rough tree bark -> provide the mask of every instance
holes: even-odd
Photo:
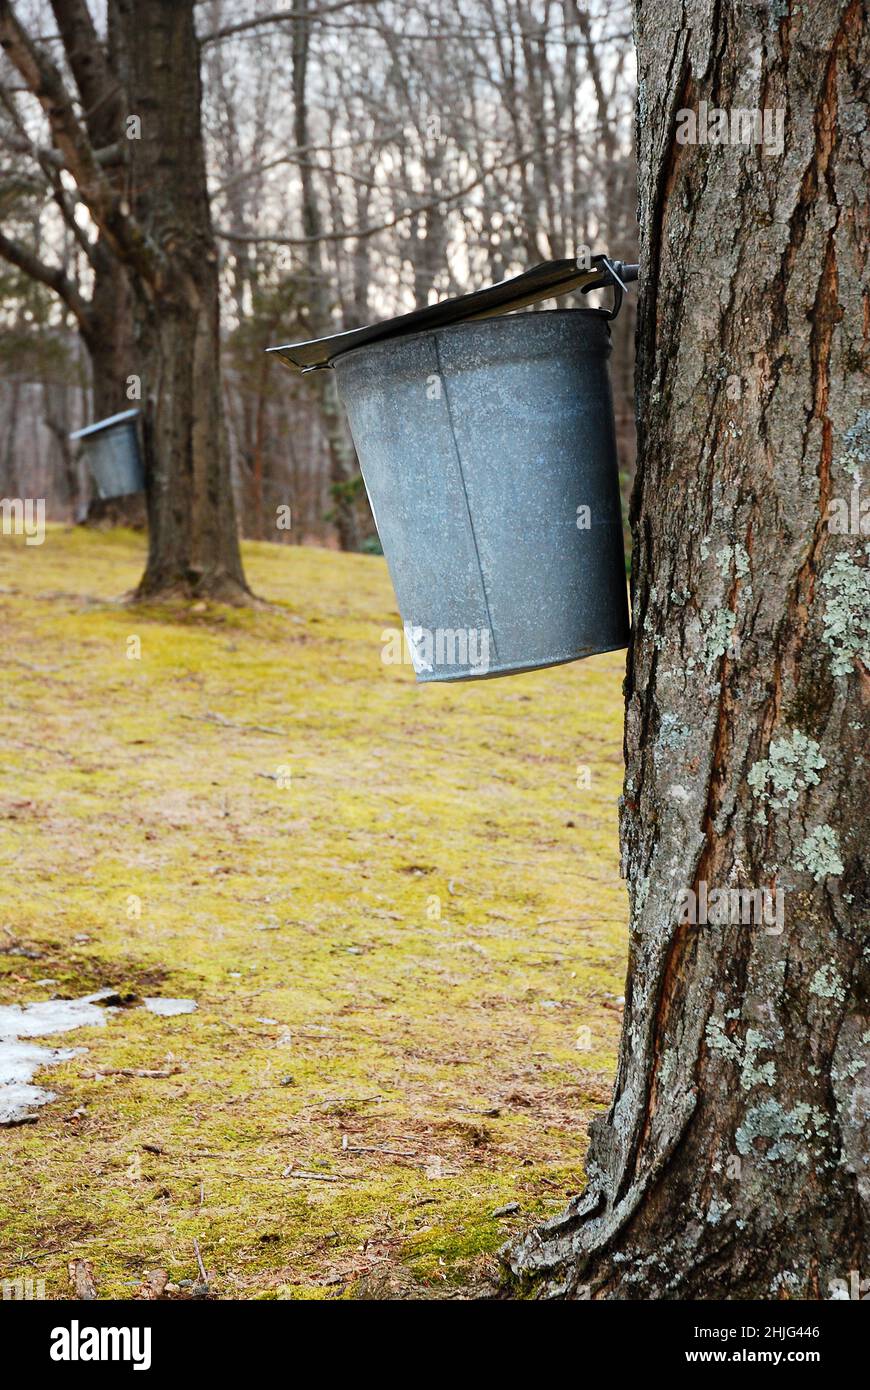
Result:
[[[630,895],[630,961],[618,1072],[610,1111],[592,1125],[586,1193],[505,1256],[513,1275],[543,1296],[617,1298],[849,1297],[851,1272],[870,1271],[867,1162],[870,1089],[868,974],[861,933],[868,908],[866,750],[870,611],[866,538],[843,513],[870,452],[870,418],[860,376],[865,311],[867,113],[860,84],[868,66],[859,0],[809,7],[720,5],[717,0],[634,0],[640,77],[638,115],[642,261],[638,340],[638,475],[632,505],[634,637],[628,660],[622,848]],[[677,112],[718,107],[784,111],[784,146],[678,144]],[[731,903],[721,925],[690,925],[680,895],[706,888],[782,890],[781,931],[771,896],[767,923],[743,924]]]
[[[359,551],[362,540],[356,506],[360,477],[356,456],[332,371],[321,371],[313,374],[314,389],[318,392],[320,409],[329,450],[331,491],[334,503],[333,518],[341,549],[345,551]],[[310,161],[303,160],[300,165],[301,203],[303,233],[306,238],[307,295],[312,336],[321,336],[331,332],[330,296],[322,252],[323,225]],[[313,13],[309,11],[309,0],[300,0],[293,23],[293,68],[294,138],[297,148],[304,149],[309,143],[307,75]]]
[[[80,333],[87,349],[90,362],[94,420],[99,420],[129,408],[136,403],[127,394],[129,377],[136,372],[133,332],[132,297],[126,273],[122,265],[98,242],[96,247],[93,288],[86,325],[80,325]],[[92,495],[87,508],[86,525],[127,525],[141,528],[146,522],[146,507],[142,493],[104,500]]]
[[[43,392],[43,420],[55,442],[55,446],[61,461],[61,496],[68,505],[72,518],[79,516],[80,496],[80,486],[79,471],[73,445],[69,438],[71,428],[69,390],[61,383],[46,383]]]
[[[152,0],[145,8],[131,0],[115,0],[122,39],[119,44],[131,114],[141,117],[141,138],[130,140],[130,200],[133,214],[146,239],[163,253],[153,275],[134,279],[136,348],[143,378],[149,530],[148,563],[137,593],[140,598],[175,592],[185,596],[205,595],[237,603],[247,595],[237,534],[221,397],[218,266],[208,198],[202,131],[200,57],[195,33],[193,0]]]

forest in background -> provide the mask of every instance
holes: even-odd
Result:
[[[221,387],[236,515],[245,537],[366,549],[377,545],[344,415],[328,372],[297,381],[264,354],[268,346],[358,325],[473,289],[586,247],[636,261],[636,175],[633,144],[634,63],[629,5],[571,0],[298,0],[294,7],[208,0],[196,8],[209,197],[218,253],[221,311]],[[0,496],[44,496],[50,519],[81,521],[88,516],[91,486],[69,431],[135,403],[125,383],[136,355],[132,323],[112,274],[99,279],[99,245],[74,183],[47,136],[44,112],[6,58],[0,90]],[[627,486],[633,467],[633,307],[630,296],[614,329],[613,378],[620,456]],[[40,1],[15,7],[64,75],[69,52],[55,33],[55,6]],[[141,498],[89,513],[134,522],[144,519]],[[73,295],[100,310],[94,332],[82,333]],[[108,168],[118,155],[114,138],[97,152]],[[292,510],[292,529],[276,525],[279,507]]]

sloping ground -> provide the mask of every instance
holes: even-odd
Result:
[[[127,534],[50,530],[42,547],[0,537],[3,741],[0,805],[0,1006],[114,991],[97,1005],[105,1021],[33,1041],[65,1050],[35,1081],[55,1094],[30,1123],[0,1129],[0,1279],[45,1280],[45,1297],[69,1297],[68,1262],[89,1259],[101,1297],[131,1297],[147,1271],[163,1268],[184,1297],[198,1277],[194,1240],[219,1298],[336,1297],[349,1290],[477,1290],[493,1271],[493,1253],[510,1234],[580,1190],[587,1121],[609,1098],[624,981],[626,896],[617,874],[616,803],[620,788],[622,653],[506,680],[418,688],[410,668],[381,663],[382,631],[399,623],[383,559],[249,544],[244,553],[251,586],[273,606],[265,611],[126,609],[119,600],[143,567],[142,540]],[[161,1017],[140,1001],[157,996],[194,999],[196,1011]]]

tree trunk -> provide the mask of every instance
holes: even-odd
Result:
[[[719,7],[714,1],[636,0],[642,285],[638,335],[638,474],[632,505],[634,638],[628,661],[622,851],[631,904],[629,973],[618,1072],[610,1111],[592,1125],[586,1192],[559,1218],[526,1237],[508,1256],[511,1271],[547,1296],[611,1298],[843,1297],[852,1273],[870,1269],[868,1225],[868,974],[859,929],[869,890],[858,860],[868,840],[865,781],[868,595],[865,539],[848,508],[870,445],[870,415],[861,394],[862,271],[866,252],[866,175],[860,142],[868,120],[860,103],[862,16],[858,0],[808,8]],[[710,145],[677,142],[678,114],[712,107],[784,112],[784,143]],[[714,890],[748,890],[744,900],[712,900]]]
[[[90,358],[94,421],[102,419],[139,404],[136,399],[128,396],[128,377],[136,373],[133,338],[132,299],[127,275],[122,264],[102,246],[97,257],[88,328],[82,335]],[[104,499],[91,496],[85,520],[87,525],[124,525],[140,528],[147,522],[144,496],[135,494],[128,497]]]
[[[15,497],[20,496],[19,478],[16,457],[16,443],[18,432],[20,402],[22,383],[17,377],[10,382],[10,398],[6,413],[6,433],[0,457],[0,488],[4,497]]]
[[[70,428],[69,391],[65,384],[46,382],[43,387],[43,420],[55,443],[60,462],[61,485],[58,490],[61,499],[68,505],[71,520],[77,519],[80,503],[80,485],[76,454],[69,437]]]
[[[128,277],[122,262],[114,255],[101,234],[93,251],[93,290],[85,322],[78,325],[90,359],[94,422],[131,407],[131,398],[127,396],[128,377],[134,372],[132,302]],[[83,121],[94,149],[106,149],[122,139],[123,89],[107,66],[116,63],[118,28],[113,4],[107,6],[107,39],[105,53],[99,42],[87,9],[67,0],[53,0],[54,16],[83,105]],[[106,500],[91,495],[84,520],[89,525],[128,525],[142,528],[146,519],[144,498],[139,494]],[[109,166],[106,176],[114,189],[123,192],[127,169],[120,158]]]
[[[360,550],[361,538],[356,501],[362,487],[355,451],[332,371],[321,371],[313,375],[329,450],[330,490],[333,501],[332,519],[342,551]],[[306,252],[308,279],[306,291],[309,307],[309,321],[313,335],[322,336],[331,332],[330,299],[321,242],[323,231],[319,203],[309,160],[303,160],[300,169],[302,228],[307,241]],[[303,149],[309,144],[307,108],[307,82],[309,49],[313,16],[308,10],[309,0],[300,0],[293,23],[293,68],[294,138],[298,148]]]
[[[143,381],[150,554],[137,596],[148,599],[158,594],[205,595],[228,601],[242,601],[248,594],[240,557],[220,392],[219,310],[217,256],[209,210],[201,124],[201,83],[192,0],[156,0],[144,7],[129,0],[117,1],[131,113],[141,119],[141,139],[131,139],[131,203],[146,236],[164,253],[155,279],[135,278],[137,352]]]
[[[330,454],[330,492],[333,504],[330,518],[337,531],[340,548],[348,553],[360,550],[362,539],[356,506],[363,487],[355,451],[333,372],[320,371],[315,384],[319,391],[320,407]]]

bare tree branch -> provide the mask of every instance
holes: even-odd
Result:
[[[87,201],[98,205],[105,194],[87,135],[77,119],[71,99],[59,70],[51,58],[36,46],[18,19],[9,0],[0,0],[0,45],[46,112],[57,147],[63,154],[66,164],[74,173]]]
[[[67,305],[84,331],[90,328],[90,307],[61,268],[50,266],[27,248],[0,232],[0,256],[21,270],[28,276],[54,291]]]
[[[489,176],[496,172],[523,163],[542,151],[536,147],[484,168],[462,187],[451,193],[441,193],[435,198],[403,210],[385,222],[371,226],[304,237],[286,237],[263,235],[242,235],[215,227],[215,235],[231,242],[293,246],[303,246],[326,241],[337,242],[357,238],[366,238],[392,228],[408,219],[460,199],[484,183]]]
[[[85,129],[77,118],[71,97],[56,64],[30,37],[17,17],[10,0],[0,0],[0,45],[41,105],[48,119],[54,141],[75,181],[82,199],[111,246],[151,285],[163,267],[163,254],[146,236],[103,173]]]
[[[117,78],[110,69],[107,56],[98,35],[85,0],[51,0],[52,8],[67,59],[85,110],[85,121],[93,143],[100,138],[100,131],[116,123],[118,115],[117,109],[121,88]],[[113,98],[116,110],[107,109]]]
[[[317,9],[294,8],[276,11],[271,14],[265,14],[218,29],[200,37],[200,45],[224,39],[254,28],[277,23],[292,22],[300,19],[315,20],[346,8],[356,6],[381,4],[384,0],[333,0],[333,3],[323,5]]]
[[[119,140],[113,144],[93,150],[93,159],[101,167],[111,167],[124,162],[126,150],[124,143]],[[39,151],[39,158],[59,169],[68,168],[60,151],[55,149],[44,149]]]
[[[13,95],[4,84],[0,84],[0,102],[7,112],[19,137],[15,144],[17,152],[30,154],[39,168],[41,175],[48,185],[52,197],[68,227],[91,264],[95,264],[95,248],[75,218],[75,205],[65,189],[59,175],[62,159],[58,151],[39,149],[32,140],[14,102]]]
[[[311,144],[291,149],[271,160],[244,170],[210,190],[210,196],[215,197],[230,190],[241,183],[278,167],[299,162],[299,156],[304,154],[332,152],[363,147],[370,148],[390,143],[400,137],[403,132],[398,127],[373,140],[367,137],[362,139],[331,144]]]

